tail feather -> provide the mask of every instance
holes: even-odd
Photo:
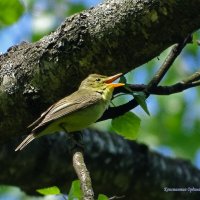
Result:
[[[15,150],[16,151],[21,150],[26,146],[33,140],[37,137],[33,134],[35,133],[32,133],[26,137]]]

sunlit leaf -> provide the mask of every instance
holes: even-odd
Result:
[[[52,186],[54,187],[51,187],[39,189],[36,190],[37,192],[43,195],[56,195],[61,193],[59,188],[56,186]]]
[[[82,198],[82,193],[81,189],[80,182],[79,180],[74,180],[76,181],[73,181],[69,192],[68,199],[68,200],[72,200],[76,199],[77,200],[81,200]]]
[[[109,199],[106,195],[100,194],[98,196],[98,200],[109,200]]]
[[[1,7],[0,16],[0,28],[4,27],[5,26],[10,25],[17,21],[20,18],[24,11],[24,7],[23,6],[19,0],[0,0],[0,9]]]
[[[141,121],[139,117],[133,113],[132,112],[128,112],[123,115],[116,118],[112,119],[112,126],[115,132],[124,137],[131,140],[135,140],[137,138],[140,125],[140,121]]]

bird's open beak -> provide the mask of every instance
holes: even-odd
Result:
[[[120,74],[117,74],[113,76],[108,77],[105,81],[105,83],[113,88],[118,87],[124,86],[126,84],[122,83],[111,83],[120,77],[121,75],[122,77],[122,73],[118,73]]]

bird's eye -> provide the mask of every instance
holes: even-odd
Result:
[[[96,81],[100,81],[102,79],[98,78],[97,77]]]

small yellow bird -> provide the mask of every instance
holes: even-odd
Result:
[[[60,100],[48,108],[36,121],[32,123],[29,127],[33,127],[31,132],[22,142],[15,150],[16,151],[22,149],[33,140],[41,136],[49,134],[54,133],[63,129],[70,132],[78,131],[85,128],[91,124],[95,122],[102,116],[104,112],[108,107],[115,87],[119,87],[124,86],[124,83],[111,83],[120,77],[122,73],[109,77],[97,74],[93,74],[89,75],[86,79],[81,82],[79,89],[70,95]]]

